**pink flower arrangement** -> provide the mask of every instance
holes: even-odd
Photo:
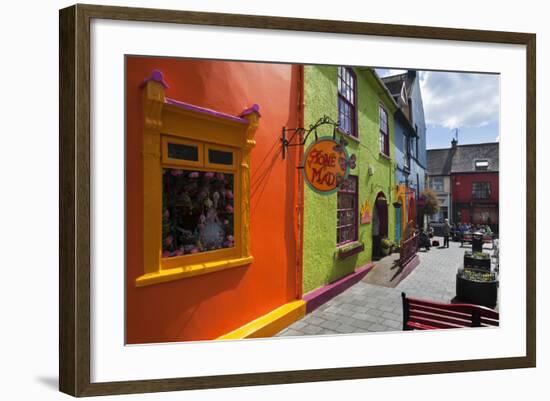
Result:
[[[216,178],[219,180],[224,180],[224,173],[216,173]]]
[[[226,198],[229,199],[233,199],[233,194],[231,190],[227,190],[225,193]]]
[[[163,251],[162,253],[162,257],[165,258],[172,256],[170,251]]]
[[[190,251],[191,254],[195,254],[199,252],[198,248],[197,247],[193,247]]]
[[[174,169],[176,170],[172,170],[171,173],[174,176],[181,176],[183,173],[183,171],[179,169]]]
[[[191,178],[198,178],[199,176],[199,172],[192,172],[190,173],[189,173],[188,177]]]
[[[184,251],[181,249],[179,249],[175,251],[174,254],[176,256],[180,256],[184,254]]]
[[[168,219],[170,217],[170,213],[168,209],[165,209],[164,216],[164,217]]]
[[[170,246],[171,245],[173,241],[173,237],[170,235],[166,237],[165,241],[167,246]]]
[[[228,235],[226,238],[227,240],[232,242],[234,241],[234,237],[232,235]]]
[[[227,211],[225,212],[232,213],[233,213],[233,207],[230,205],[226,205],[225,210]]]
[[[213,178],[215,174],[212,172],[208,172],[204,174],[204,177],[208,179],[212,179]]]

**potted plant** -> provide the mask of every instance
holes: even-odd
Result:
[[[387,238],[383,238],[381,241],[381,248],[382,254],[386,256],[387,255],[391,253],[391,250],[394,244],[391,240]]]
[[[466,268],[458,271],[456,278],[456,298],[464,302],[471,303],[492,308],[496,306],[497,300],[498,279],[495,273],[484,270]]]
[[[362,242],[354,242],[337,248],[335,255],[336,259],[344,259],[357,254],[365,250],[364,245]]]
[[[387,205],[388,201],[387,200],[384,196],[380,196],[376,199],[377,205],[382,206]]]
[[[473,268],[482,269],[487,271],[491,271],[491,258],[489,253],[476,251],[476,252],[469,251],[465,251],[464,258],[464,268]]]

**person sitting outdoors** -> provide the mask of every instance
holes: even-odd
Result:
[[[428,251],[430,250],[431,243],[428,235],[424,230],[423,228],[420,228],[419,233],[419,239],[418,248],[425,248],[427,252]]]
[[[427,233],[430,239],[431,238],[432,238],[434,234],[434,230],[431,224],[432,223],[428,224]]]

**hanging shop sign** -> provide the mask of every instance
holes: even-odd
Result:
[[[355,168],[356,157],[353,155],[349,156],[345,147],[345,141],[338,142],[331,137],[321,137],[310,145],[305,152],[304,163],[304,177],[309,186],[315,191],[320,194],[331,194],[338,190],[348,176],[349,170]]]
[[[370,206],[368,200],[365,200],[365,201],[361,207],[361,224],[370,224],[372,219],[371,218],[371,211]]]

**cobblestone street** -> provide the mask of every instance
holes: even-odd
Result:
[[[458,268],[462,266],[464,251],[471,248],[467,245],[462,249],[459,242],[451,242],[449,248],[432,247],[429,252],[419,251],[420,263],[413,272],[394,288],[390,288],[371,284],[364,282],[368,275],[364,279],[318,308],[314,311],[280,332],[277,336],[292,336],[393,331],[399,331],[402,327],[402,309],[401,292],[405,292],[408,296],[447,303],[455,297],[456,273]],[[484,250],[490,252],[490,245],[485,244]],[[438,238],[442,244],[442,238]]]

